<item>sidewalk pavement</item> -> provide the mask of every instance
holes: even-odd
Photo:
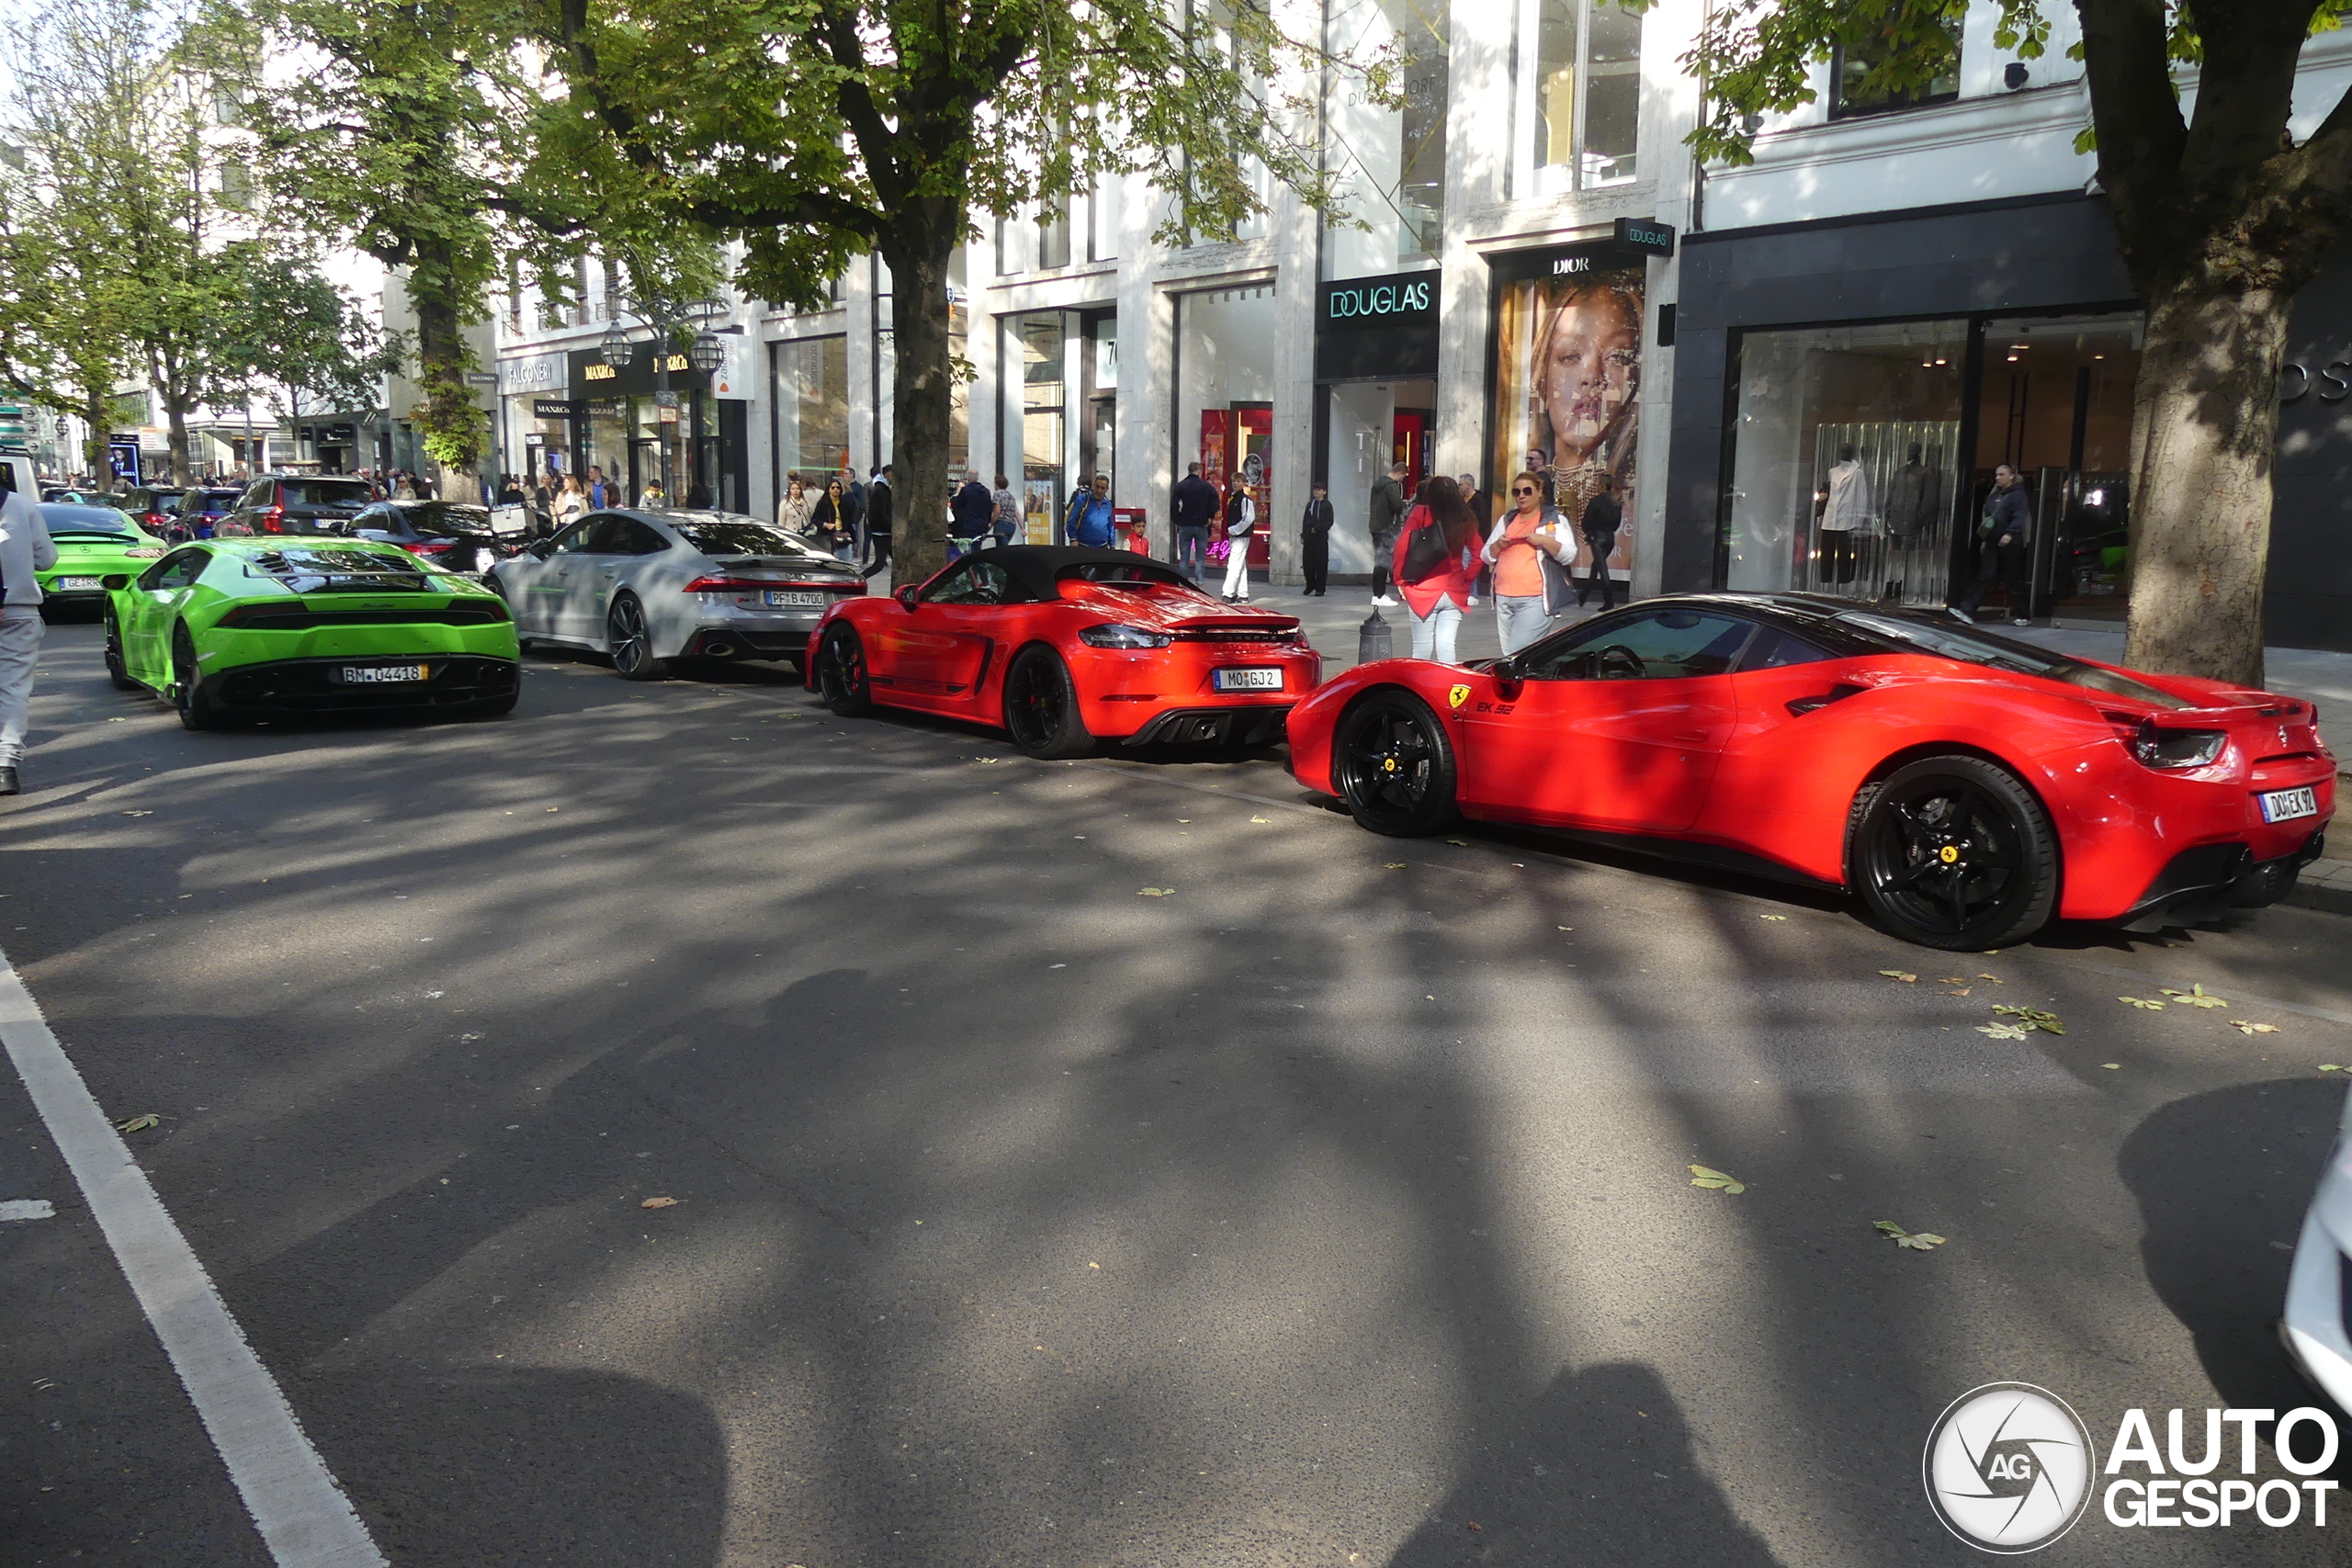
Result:
[[[1355,664],[1361,627],[1374,611],[1367,587],[1333,587],[1327,598],[1309,598],[1296,588],[1252,584],[1253,603],[1299,616],[1313,646],[1323,654],[1326,679]],[[2266,649],[2266,684],[2269,690],[2317,703],[2324,718],[2333,714],[2339,727],[2352,723],[2352,653],[2288,649]],[[2335,833],[2324,855],[2305,869],[2287,902],[2342,914],[2352,914],[2352,824]],[[1987,628],[2067,654],[2109,662],[2120,661],[2124,638],[2121,628],[2063,625],[2019,629],[1986,621]],[[1464,660],[1496,656],[1501,648],[1490,599],[1464,616],[1458,637],[1457,657]],[[1404,657],[1411,651],[1411,619],[1402,604],[1378,612],[1390,629],[1394,654]],[[1596,607],[1571,611],[1558,624],[1574,624],[1599,613]],[[2339,797],[2352,773],[2339,773]],[[2335,742],[2340,752],[2347,742],[2342,735]]]

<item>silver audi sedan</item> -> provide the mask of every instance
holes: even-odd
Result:
[[[867,592],[862,573],[796,536],[751,517],[714,511],[629,511],[595,512],[488,570],[483,581],[507,601],[520,641],[560,644],[607,653],[624,679],[641,681],[662,678],[673,660],[686,658],[798,660],[803,657],[810,632],[831,603]]]

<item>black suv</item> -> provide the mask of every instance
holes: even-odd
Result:
[[[355,477],[278,474],[262,476],[253,482],[214,530],[220,536],[288,535],[345,534],[351,518],[377,499],[377,489],[368,480]]]

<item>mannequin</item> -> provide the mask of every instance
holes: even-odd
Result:
[[[1858,555],[1854,533],[1870,527],[1872,508],[1869,479],[1851,443],[1838,447],[1838,460],[1826,479],[1826,500],[1820,522],[1819,571],[1822,581],[1843,584],[1854,581]]]

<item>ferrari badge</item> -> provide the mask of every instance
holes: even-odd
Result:
[[[1454,709],[1462,707],[1470,696],[1472,688],[1465,684],[1455,684],[1450,688],[1449,694],[1450,706]]]
[[[1939,856],[1942,863],[1949,864],[1956,863],[1960,858],[1960,852],[1956,846],[1947,845],[1940,847]]]

